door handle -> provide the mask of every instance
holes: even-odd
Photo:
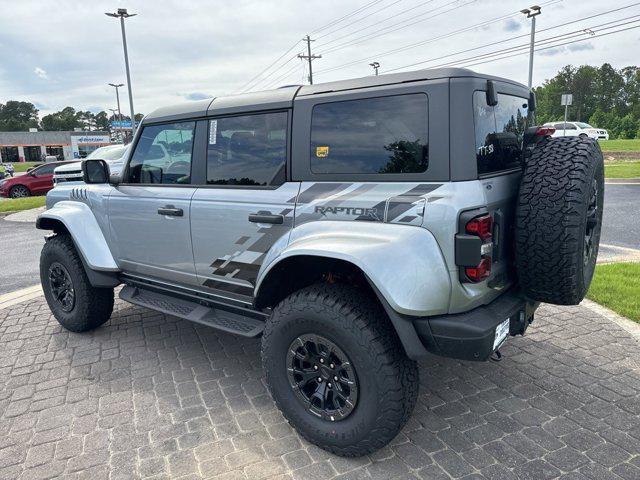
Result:
[[[248,218],[250,222],[257,223],[283,224],[284,216],[280,214],[272,214],[269,212],[261,211],[257,213],[249,214]]]
[[[162,207],[157,210],[157,213],[161,215],[170,216],[177,216],[181,217],[184,213],[182,208],[176,208],[172,205],[167,205],[164,207]]]

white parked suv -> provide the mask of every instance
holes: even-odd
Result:
[[[554,137],[567,136],[576,136],[584,138],[589,137],[598,140],[608,140],[609,136],[608,131],[604,129],[596,128],[586,123],[580,122],[551,122],[543,124],[545,125],[543,126],[556,128],[556,131],[550,136]]]
[[[102,159],[106,161],[109,167],[111,173],[120,174],[128,151],[128,145],[117,144],[101,147],[95,150],[84,159]],[[81,165],[82,161],[68,163],[55,168],[53,176],[53,180],[54,186],[61,183],[76,182],[82,182],[82,176]]]

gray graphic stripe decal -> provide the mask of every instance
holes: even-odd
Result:
[[[326,198],[346,189],[353,185],[350,183],[315,183],[307,189],[299,194],[298,199],[298,204],[310,203],[311,201]]]

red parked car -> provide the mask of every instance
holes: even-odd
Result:
[[[34,168],[22,175],[7,178],[0,181],[0,196],[15,198],[26,197],[33,195],[43,195],[53,188],[53,170],[59,166],[70,162],[52,162]]]

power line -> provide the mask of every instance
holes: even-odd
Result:
[[[337,24],[348,18],[349,18],[385,0],[374,0],[355,10],[350,13],[328,23],[323,26],[316,29],[310,32],[310,34],[314,34],[326,29],[332,25]]]
[[[487,26],[517,15],[521,15],[520,10],[491,19],[466,27],[444,34],[443,34],[420,41],[368,56],[360,59],[347,62],[336,66],[316,71],[316,75],[341,69],[349,66],[358,64],[372,59],[386,56],[423,45],[431,43],[479,28]],[[550,0],[540,5],[546,6],[563,1],[561,0]]]
[[[244,92],[252,89],[279,70],[291,60],[297,56],[294,56],[281,65],[264,78],[260,79],[263,75],[294,49],[301,42],[299,40],[280,56],[241,87],[235,91],[237,93]],[[312,33],[324,30],[334,24],[339,23],[355,15],[386,0],[374,0],[328,24],[313,31]]]
[[[341,36],[328,41],[320,46],[325,46],[340,40],[351,36],[355,34],[386,22],[392,19],[419,8],[427,4],[434,2],[436,0],[426,0],[414,6],[396,13],[382,20],[380,20]],[[448,3],[421,13],[411,18],[405,19],[383,28],[383,30],[417,18],[437,10],[458,2],[460,0],[455,0]]]
[[[435,12],[435,11],[452,5],[458,2],[460,0],[455,0],[446,4],[418,15],[411,19],[407,19],[388,26],[384,27],[379,31],[375,33],[371,33],[344,43],[332,47],[327,50],[320,52],[324,54],[331,53],[346,47],[356,45],[375,38],[383,36],[413,25],[442,15],[467,6],[477,1],[478,0],[469,0],[465,3],[455,6],[451,8],[427,17],[418,19],[426,14]]]
[[[291,75],[292,72],[300,67],[301,64],[295,64],[292,68],[288,69],[284,74],[282,74],[276,78],[266,85],[265,84],[264,89],[269,89],[279,84],[280,83],[286,78]]]
[[[522,50],[511,56],[519,55],[528,50],[529,43],[497,50],[480,55],[454,60],[436,65],[429,68],[438,68],[447,67],[464,63],[470,61],[474,62],[480,59],[489,59],[492,57],[511,53],[520,50]],[[596,33],[605,30],[639,22],[640,21],[639,14],[634,16],[625,18],[586,28]],[[574,37],[585,35],[584,29],[574,31],[538,40],[535,42],[536,46],[541,45],[547,45],[559,40],[563,41]],[[511,39],[457,52],[453,54],[435,58],[420,63],[431,62],[457,55],[499,43],[503,43],[512,39]],[[401,66],[384,71],[387,73],[414,66],[418,63]],[[590,36],[566,43],[567,44],[591,39],[596,37]],[[565,45],[564,43],[550,45],[553,47]],[[550,47],[544,47],[536,50],[545,50]],[[632,18],[637,19],[625,22],[624,21]],[[488,63],[484,61],[477,63]],[[610,25],[615,22],[617,25]],[[604,36],[604,33],[599,36]],[[598,28],[600,30],[593,30]]]
[[[386,70],[386,72],[390,72],[402,69],[424,64],[465,53],[511,41],[528,36],[528,34],[524,34],[497,41],[486,44],[476,47],[425,60],[419,62],[415,62],[404,66]],[[592,15],[554,26],[545,28],[538,31],[539,33],[563,27],[568,25],[587,20],[608,14],[617,12],[621,10],[635,6],[640,4],[638,1],[637,3],[597,14]],[[596,26],[598,27],[612,23],[619,20],[614,21]],[[628,17],[632,19],[636,17]]]
[[[261,76],[273,66],[277,63],[297,46],[301,42],[299,40],[294,44],[286,51],[273,62],[250,80],[242,87],[236,91],[244,91],[248,89],[249,85],[251,85],[255,80]]]
[[[401,2],[403,0],[396,0],[390,4],[386,5],[375,11],[371,12],[364,16],[346,25],[344,25],[334,30],[328,32],[315,38],[317,39],[321,39],[325,37],[333,34],[336,32],[360,22],[367,18],[368,18],[384,10],[389,8],[394,5]],[[430,0],[424,3],[428,3],[435,0]]]
[[[640,24],[635,26],[617,30],[610,32],[600,34],[595,36],[591,36],[571,41],[560,43],[537,49],[538,51],[542,51],[567,45],[577,43],[588,40],[592,40],[617,33],[636,29],[640,28]],[[525,51],[505,56],[498,58],[486,60],[484,61],[471,63],[463,65],[465,67],[488,63],[505,59],[521,55],[527,51]]]

